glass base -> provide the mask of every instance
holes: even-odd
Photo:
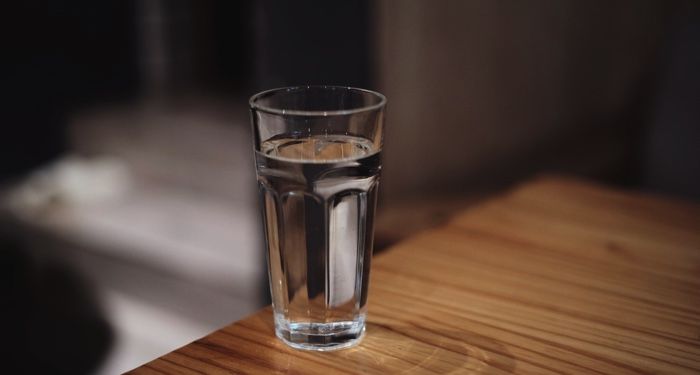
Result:
[[[364,335],[365,329],[365,325],[364,318],[353,321],[348,321],[328,323],[290,323],[282,318],[275,318],[275,325],[276,336],[289,346],[296,349],[318,351],[329,351],[353,347],[360,343]]]

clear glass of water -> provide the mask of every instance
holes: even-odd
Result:
[[[265,231],[269,277],[276,335],[293,348],[324,351],[349,347],[358,343],[364,334],[369,273],[373,246],[373,225],[381,165],[381,156],[384,128],[385,97],[377,92],[356,88],[333,86],[303,86],[275,89],[259,93],[250,98],[257,174]]]

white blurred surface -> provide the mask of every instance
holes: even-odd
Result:
[[[79,270],[96,290],[104,312],[115,331],[115,344],[98,374],[121,373],[143,364],[249,314],[262,306],[265,286],[263,246],[261,240],[251,145],[246,114],[204,101],[170,104],[97,109],[74,116],[70,139],[73,150],[70,156],[30,175],[6,196],[5,210],[34,244],[35,251],[45,256],[57,258]]]

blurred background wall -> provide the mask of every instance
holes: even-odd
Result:
[[[15,347],[10,364],[35,366],[27,370],[48,373],[114,373],[131,369],[267,304],[265,273],[246,99],[261,89],[300,84],[340,84],[380,90],[389,98],[386,146],[376,244],[379,251],[409,234],[442,221],[453,211],[540,173],[560,173],[693,200],[700,198],[700,97],[700,11],[693,1],[438,1],[398,0],[331,2],[145,0],[144,1],[35,1],[15,3],[4,13],[3,32],[9,47],[3,71],[5,130],[0,154],[2,266],[9,308],[2,311]]]
[[[410,193],[436,189],[461,192],[472,183],[511,182],[542,170],[559,170],[629,181],[635,178],[636,161],[642,130],[647,124],[662,39],[667,27],[669,5],[656,2],[613,2],[607,3],[571,1],[545,2],[509,2],[443,1],[440,6],[424,1],[383,1],[379,13],[379,83],[391,99],[392,136],[387,141],[396,148],[387,152],[387,190]],[[390,168],[404,164],[412,168]]]

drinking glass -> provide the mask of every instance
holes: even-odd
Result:
[[[357,88],[334,86],[302,86],[268,90],[255,95],[250,100],[256,166],[266,241],[268,269],[276,336],[293,348],[325,351],[353,346],[359,342],[364,334],[369,273],[373,247],[374,217],[381,166],[381,156],[384,128],[385,96],[376,92]]]

